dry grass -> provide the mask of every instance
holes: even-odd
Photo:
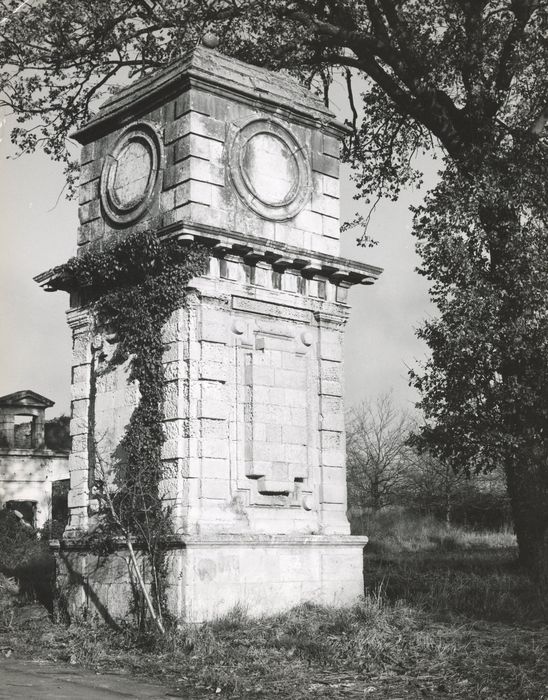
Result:
[[[437,620],[456,620],[461,617],[471,620],[489,620],[494,622],[540,624],[548,623],[548,607],[529,579],[518,567],[515,538],[512,532],[471,532],[457,528],[449,528],[428,518],[420,519],[401,510],[384,512],[372,524],[371,542],[366,551],[364,568],[366,589],[377,590],[380,586],[389,601],[405,600],[409,604],[436,615]]]
[[[188,687],[196,694],[189,697],[272,698],[295,699],[305,697],[338,699],[343,698],[538,698],[547,697],[548,636],[544,627],[535,629],[461,620],[458,624],[440,622],[424,611],[401,601],[392,603],[383,595],[368,595],[361,603],[348,610],[336,610],[310,605],[300,606],[287,614],[251,621],[240,610],[214,623],[172,631],[166,638],[140,637],[129,631],[119,635],[89,624],[57,629],[52,626],[29,626],[18,632],[15,653],[32,650],[34,658],[60,659],[105,672],[121,670],[160,681],[179,689],[181,697],[189,698]]]
[[[434,518],[417,515],[402,508],[395,507],[385,509],[377,513],[372,513],[364,520],[365,530],[370,539],[367,552],[399,553],[406,552],[452,550],[516,548],[516,539],[511,529],[481,532],[455,527],[450,527]]]
[[[328,699],[446,698],[535,699],[548,698],[548,630],[542,606],[527,580],[514,564],[515,550],[507,546],[509,535],[477,536],[444,530],[445,538],[433,541],[440,534],[422,522],[421,548],[407,540],[397,549],[397,538],[384,521],[386,540],[373,540],[373,551],[365,557],[367,588],[365,598],[352,608],[342,610],[310,605],[299,606],[286,614],[250,620],[241,609],[222,619],[199,626],[184,626],[161,639],[154,635],[139,636],[130,629],[118,634],[88,622],[61,628],[42,621],[0,631],[0,648],[9,640],[16,654],[68,661],[102,671],[124,670],[178,688],[181,697],[277,698],[291,700],[304,697]]]

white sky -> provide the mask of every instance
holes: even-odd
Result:
[[[71,349],[70,333],[65,319],[69,296],[64,292],[46,293],[32,280],[33,276],[67,260],[76,251],[77,202],[59,198],[64,183],[61,166],[41,154],[6,160],[14,151],[9,141],[10,125],[3,122],[0,132],[0,395],[24,389],[31,389],[55,401],[56,405],[48,413],[50,417],[69,412]],[[411,217],[408,205],[420,203],[424,189],[420,192],[406,192],[398,203],[385,203],[379,206],[371,225],[370,234],[380,242],[374,249],[360,249],[355,242],[356,234],[350,231],[342,235],[341,254],[345,257],[384,267],[384,273],[374,286],[352,288],[349,298],[352,308],[345,346],[346,402],[350,405],[392,389],[396,402],[408,409],[418,397],[408,385],[407,367],[424,358],[426,349],[414,336],[414,330],[432,310],[428,302],[426,281],[414,271],[418,261],[410,233]],[[341,218],[351,218],[356,208],[347,169],[343,168],[341,175]],[[430,186],[435,180],[435,164],[427,160],[425,184]]]

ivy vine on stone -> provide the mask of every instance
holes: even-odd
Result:
[[[107,246],[104,251],[84,253],[81,257],[75,257],[56,269],[68,287],[81,289],[90,300],[97,328],[115,337],[116,347],[107,369],[129,362],[128,382],[138,382],[140,397],[116,454],[122,454],[110,466],[116,486],[114,509],[105,508],[103,528],[108,533],[109,523],[113,534],[120,529],[143,542],[150,560],[154,580],[158,589],[163,566],[162,543],[170,533],[170,524],[159,493],[159,483],[162,477],[161,449],[165,438],[163,426],[164,375],[162,330],[172,313],[184,305],[190,280],[206,271],[209,259],[207,247],[196,243],[183,247],[175,240],[162,241],[154,231],[128,234],[122,241]],[[156,589],[156,596],[160,609],[161,593]]]

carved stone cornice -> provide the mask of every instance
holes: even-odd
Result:
[[[344,312],[336,313],[332,313],[324,311],[318,311],[314,312],[314,317],[316,321],[321,328],[336,328],[338,329],[346,324],[349,317],[349,312],[346,308]]]
[[[230,259],[239,258],[246,264],[256,264],[264,261],[282,273],[287,270],[296,270],[304,277],[311,279],[317,277],[325,279],[338,286],[347,288],[358,284],[367,285],[373,284],[383,272],[381,268],[318,252],[312,252],[293,246],[257,237],[246,236],[240,233],[187,222],[174,227],[167,227],[158,233],[164,239],[178,239],[181,245],[188,245],[195,241],[207,246],[210,250],[212,257],[223,259],[228,256]],[[43,287],[45,291],[70,290],[68,282],[56,268],[35,276],[34,280]]]

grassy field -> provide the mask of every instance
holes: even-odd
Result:
[[[411,519],[401,514],[371,522],[371,544],[365,557],[366,589],[364,598],[352,608],[341,611],[307,604],[282,615],[255,620],[248,619],[242,609],[207,625],[184,627],[160,639],[154,635],[138,635],[129,629],[119,634],[87,622],[58,627],[42,616],[20,622],[8,606],[0,607],[0,647],[5,653],[66,661],[103,671],[132,673],[161,681],[180,690],[180,697],[278,698],[356,698],[395,700],[399,698],[514,698],[535,699],[548,698],[548,616],[543,602],[515,564],[515,544],[510,533],[480,534],[445,528],[427,520]]]

